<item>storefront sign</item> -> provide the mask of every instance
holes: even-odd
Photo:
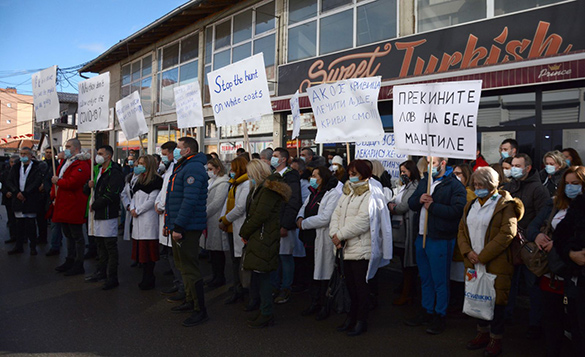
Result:
[[[394,178],[399,177],[400,175],[399,165],[408,159],[407,155],[397,153],[395,143],[395,138],[393,133],[386,133],[382,140],[366,142],[355,142],[355,159],[376,160],[380,162],[388,173]]]
[[[177,118],[177,124],[179,129],[192,128],[202,126],[204,125],[203,109],[202,108],[201,95],[198,82],[196,81],[181,86],[175,87],[174,90]]]
[[[137,91],[135,91],[128,96],[121,99],[120,101],[116,102],[116,113],[121,127],[126,138],[131,140],[148,133],[148,129],[141,104],[140,97]]]
[[[373,78],[351,79],[308,88],[308,95],[315,117],[317,128],[316,143],[336,143],[378,140],[383,136],[383,128],[377,106],[377,100],[381,84],[380,77],[371,77]]]
[[[272,108],[265,69],[263,52],[207,74],[210,90],[212,108],[216,124],[221,127],[240,124],[245,120],[249,121],[256,120],[262,116],[272,114]]]
[[[220,153],[225,154],[235,154],[237,150],[238,149],[243,148],[244,144],[242,140],[234,143],[221,143],[220,146]]]
[[[585,6],[579,1],[566,3],[472,23],[384,42],[335,54],[279,66],[278,95],[291,95],[298,89],[302,94],[311,86],[351,78],[381,76],[383,81],[501,64],[579,52],[585,50],[585,24],[582,20],[585,16]],[[569,69],[559,70],[551,69],[541,74],[570,75]]]
[[[110,80],[110,73],[107,72],[95,77],[79,82],[78,87],[78,121],[77,125],[79,133],[88,133],[90,132],[109,129],[109,102]]]
[[[36,122],[42,122],[59,118],[60,114],[59,110],[60,108],[58,96],[56,89],[56,72],[57,66],[54,66],[33,74],[32,80],[34,107]]]
[[[466,81],[464,82],[452,82],[395,86],[394,91],[395,98],[393,102],[394,128],[397,152],[409,155],[424,155],[475,160],[477,147],[477,116],[481,93],[481,81]]]

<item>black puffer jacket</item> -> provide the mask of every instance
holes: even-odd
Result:
[[[559,223],[554,231],[553,236],[554,245],[553,246],[570,270],[572,275],[580,277],[580,280],[585,279],[585,266],[578,266],[569,256],[570,251],[580,251],[585,249],[585,195],[579,194],[572,202],[564,219]]]
[[[527,229],[530,223],[537,215],[546,204],[550,198],[549,192],[541,183],[538,172],[533,168],[525,180],[521,181],[513,179],[503,187],[507,191],[515,198],[519,198],[523,202],[525,210],[524,217],[518,222],[518,226],[525,230]]]
[[[110,162],[110,164],[105,171],[99,178],[95,184],[94,191],[95,197],[94,201],[91,205],[92,210],[95,212],[95,220],[106,220],[118,217],[120,208],[120,195],[125,185],[123,174],[120,166],[114,162]],[[96,164],[94,167],[94,177],[97,178],[102,166]],[[84,194],[89,196],[91,191],[87,183],[83,187]]]
[[[541,170],[539,174],[540,175],[540,179],[544,186],[548,191],[551,197],[555,196],[557,191],[558,185],[563,175],[567,169],[566,167],[560,169],[552,175],[548,174],[545,169]]]
[[[32,159],[30,165],[32,166],[26,180],[25,189],[21,191],[19,181],[20,175],[20,169],[22,164],[19,160],[13,165],[9,173],[9,177],[7,183],[8,189],[12,194],[12,207],[14,212],[33,213],[38,212],[41,194],[39,190],[43,180],[43,175],[42,168],[39,162]],[[25,197],[24,203],[15,197],[20,191]]]
[[[281,227],[290,230],[297,229],[296,222],[296,216],[302,204],[300,181],[300,175],[298,171],[287,168],[283,175],[284,181],[290,188],[292,193],[288,202],[283,202],[280,215],[280,223]]]

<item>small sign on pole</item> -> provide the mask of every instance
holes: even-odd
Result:
[[[198,82],[196,81],[174,88],[174,90],[178,128],[190,128],[204,125],[203,110],[202,108],[201,95]]]
[[[42,122],[52,120],[60,117],[60,108],[58,96],[56,88],[56,82],[57,76],[56,74],[57,66],[53,66],[36,73],[32,74],[32,80],[34,108],[36,118],[36,122]],[[52,145],[52,138],[51,140],[51,147]]]
[[[131,140],[148,133],[148,128],[145,119],[139,95],[137,91],[136,91],[116,102],[116,113],[121,127],[127,140]]]
[[[78,97],[78,133],[88,133],[103,130],[108,130],[109,126],[109,102],[110,74],[107,72],[98,76],[79,82],[78,87],[79,94]]]

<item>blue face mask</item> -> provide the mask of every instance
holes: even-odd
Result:
[[[133,166],[134,165],[134,161],[132,160],[128,160],[128,164],[129,166]]]
[[[477,197],[481,198],[485,198],[489,193],[490,192],[486,189],[476,189],[474,192]]]
[[[565,159],[566,164],[569,166],[571,166],[571,161],[569,159]]]
[[[432,172],[432,177],[436,177],[439,173],[439,171],[438,167],[434,167],[433,165]]]
[[[331,166],[333,162],[331,161],[333,160],[328,160],[328,161]]]
[[[29,160],[28,156],[22,156],[21,155],[20,160],[22,163],[26,163],[30,161]]]
[[[66,149],[64,152],[65,158],[67,158],[67,159],[71,157],[72,155],[71,151],[69,150],[71,149]]]
[[[512,167],[511,170],[511,174],[513,178],[518,179],[522,178],[524,175],[524,170],[521,168],[516,167]]]
[[[551,165],[546,165],[545,168],[546,172],[550,175],[554,174],[556,171],[556,170],[555,166]]]
[[[146,169],[143,165],[139,165],[134,168],[134,174],[139,175],[145,172],[146,170]]]
[[[317,179],[313,177],[311,177],[309,183],[312,188],[317,189],[319,185],[317,182]]]
[[[565,187],[565,194],[566,194],[568,198],[573,199],[579,195],[582,191],[582,185],[567,184]]]
[[[161,155],[161,161],[166,165],[171,161],[169,160],[167,155],[163,155],[162,157]]]
[[[230,172],[229,175],[229,176],[231,179],[235,179],[235,175],[236,176],[234,172]]]
[[[175,160],[180,160],[182,158],[181,151],[179,148],[175,148],[173,152],[173,156]]]
[[[279,166],[279,158],[273,157],[271,159],[271,166],[275,168]]]
[[[356,183],[360,181],[359,178],[359,176],[351,176],[350,178],[349,176],[349,181],[352,183]]]
[[[303,156],[300,157],[303,162],[306,162],[306,158]]]
[[[508,158],[509,156],[509,152],[505,151],[502,151],[501,153],[501,157],[504,159]]]
[[[251,184],[255,186],[256,184],[256,180],[251,178],[250,179]]]

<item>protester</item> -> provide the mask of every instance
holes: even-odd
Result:
[[[466,189],[467,195],[467,200],[468,202],[472,200],[476,197],[474,193],[474,189],[472,188],[470,179],[473,172],[471,168],[468,164],[460,164],[454,166],[453,170],[453,174],[463,185]]]
[[[239,156],[240,156],[246,153],[245,149],[243,148],[238,148],[236,151],[236,155]]]
[[[304,245],[307,259],[306,264],[310,268],[311,280],[310,287],[311,305],[301,313],[304,316],[316,314],[316,320],[322,320],[328,317],[330,312],[326,299],[326,293],[330,277],[333,272],[335,260],[334,247],[329,236],[329,226],[333,212],[341,195],[340,183],[325,166],[314,168],[310,180],[310,195],[304,202],[297,215],[297,226],[299,230],[299,237]]]
[[[498,174],[499,180],[499,189],[502,189],[505,183],[509,182],[509,178],[505,175],[502,164],[496,163],[490,165],[488,166],[495,170]]]
[[[480,167],[484,167],[489,166],[489,165],[481,153],[480,145],[478,144],[476,152],[476,160],[475,160],[469,164],[470,168],[474,172]]]
[[[583,166],[583,163],[580,157],[580,156],[576,150],[572,148],[565,148],[561,150],[563,155],[564,155],[565,161],[568,166]]]
[[[333,157],[332,162],[330,169],[333,173],[336,178],[343,184],[348,180],[348,176],[346,171],[343,165],[343,159],[339,156],[337,155]]]
[[[247,170],[251,184],[249,200],[247,205],[245,222],[238,233],[246,244],[243,268],[252,272],[258,282],[260,299],[260,312],[256,317],[248,321],[248,326],[252,328],[263,328],[274,324],[272,289],[270,273],[278,269],[279,246],[281,239],[281,228],[280,219],[282,204],[291,197],[291,187],[285,183],[283,177],[276,173],[272,174],[269,166],[260,160],[253,160],[247,166]]]
[[[7,215],[7,226],[9,235],[9,239],[5,240],[5,244],[13,243],[17,242],[16,227],[16,220],[12,206],[13,195],[10,191],[8,182],[11,169],[20,159],[20,156],[15,154],[10,157],[8,164],[3,167],[2,173],[0,177],[0,182],[2,185],[1,192],[2,190],[2,205],[4,205],[6,209]]]
[[[125,177],[133,173],[133,170],[136,164],[135,161],[135,156],[131,154],[130,154],[125,161],[125,163],[123,167],[123,173]]]
[[[94,237],[97,245],[99,261],[96,271],[84,280],[91,282],[106,280],[102,288],[104,290],[109,290],[115,288],[119,285],[118,276],[118,264],[119,258],[117,242],[118,238],[118,222],[120,202],[120,194],[124,186],[124,178],[120,166],[112,161],[113,153],[113,148],[107,144],[98,149],[95,160],[94,173],[94,181],[89,181],[84,187],[84,193],[90,197],[89,213],[90,217],[90,222],[88,235]]]
[[[49,203],[49,195],[51,184],[50,180],[53,175],[52,165],[54,148],[49,147],[44,150],[44,160],[38,162],[41,164],[43,180],[40,189],[39,187],[40,196],[36,220],[38,231],[38,240],[39,244],[44,244],[48,243],[48,229],[47,210]]]
[[[505,313],[514,267],[509,259],[510,255],[509,247],[517,231],[517,221],[523,216],[523,204],[519,199],[515,199],[506,191],[498,191],[499,182],[497,173],[489,167],[481,167],[471,176],[471,183],[475,189],[476,198],[471,201],[466,205],[463,216],[459,225],[458,242],[459,249],[465,258],[465,269],[478,269],[478,265],[483,265],[488,273],[496,275],[495,283],[496,297],[493,319],[489,321],[477,319],[477,327],[478,333],[475,338],[467,343],[467,349],[472,350],[485,348],[484,356],[498,356],[502,351],[502,339],[504,331]]]
[[[53,207],[50,193],[53,185],[51,181],[53,174],[53,168],[51,162],[50,172],[51,176],[46,177],[43,184],[47,189],[48,193],[49,193],[46,205],[47,207],[47,212],[46,217],[50,220],[51,240],[50,248],[45,255],[48,257],[60,254],[60,249],[62,245],[63,236],[62,227],[61,223],[56,222],[52,221]],[[57,171],[57,175],[60,172],[61,164],[65,159],[64,152],[62,151],[57,154],[57,158],[55,161],[55,168]]]
[[[132,160],[133,168],[132,172],[125,177],[125,185],[123,190],[121,194],[121,202],[125,213],[124,232],[123,239],[129,241],[131,240],[132,220],[132,215],[130,211],[130,207],[133,195],[133,189],[139,177],[139,175],[134,172],[134,168],[136,167],[138,163]],[[136,265],[139,263],[135,263]]]
[[[382,185],[383,191],[387,201],[390,202],[394,196],[394,194],[391,175],[386,171],[381,163],[377,160],[369,160],[372,165],[372,178],[378,181]]]
[[[304,160],[308,168],[312,169],[321,166],[325,166],[326,164],[325,158],[318,155],[310,148],[306,147],[301,150],[301,159]]]
[[[518,150],[519,146],[517,141],[514,139],[509,138],[502,141],[499,148],[501,157],[499,163],[502,163],[502,161],[510,157],[514,158],[518,154]]]
[[[564,158],[563,154],[559,151],[550,151],[545,154],[543,158],[543,162],[546,167],[540,171],[540,179],[550,194],[550,197],[552,197],[556,194],[559,183],[562,177],[568,166]]]
[[[65,272],[66,277],[85,273],[83,265],[85,245],[83,225],[86,221],[87,197],[83,192],[83,187],[90,177],[91,164],[89,154],[81,152],[81,142],[77,139],[71,139],[66,142],[64,155],[65,159],[61,164],[58,170],[58,175],[53,176],[51,180],[53,184],[51,195],[54,203],[52,222],[61,223],[63,233],[67,239],[68,249],[66,261],[55,269],[59,272]]]
[[[271,165],[271,159],[273,155],[273,149],[269,148],[266,148],[260,152],[260,160],[269,165],[270,167]],[[275,168],[271,167],[272,170]]]

